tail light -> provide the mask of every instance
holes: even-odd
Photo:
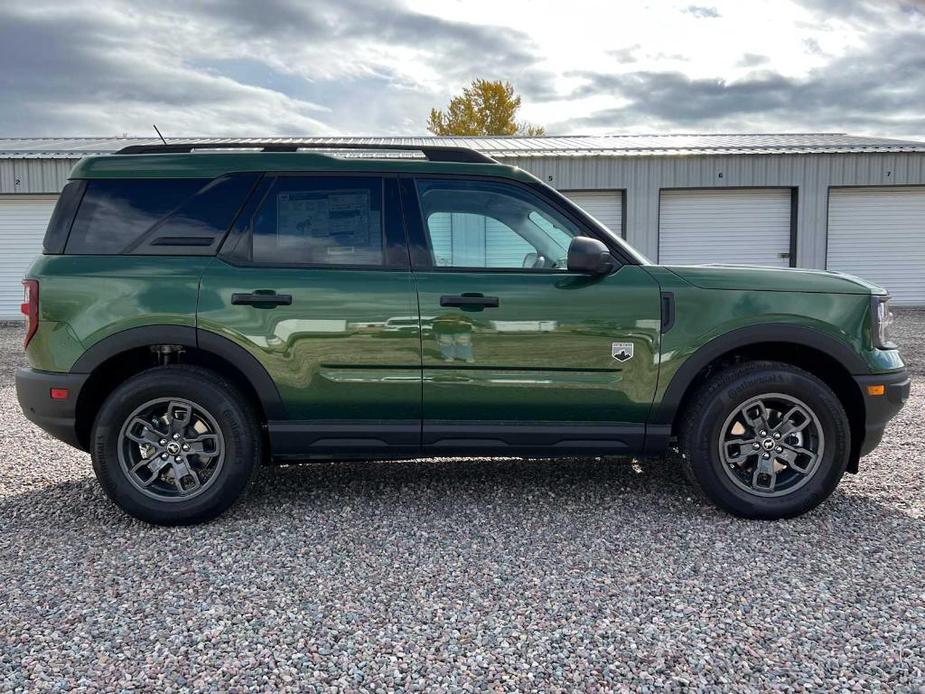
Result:
[[[23,348],[25,349],[34,335],[38,327],[39,289],[39,285],[37,280],[27,279],[22,281],[24,292],[23,302],[21,305],[21,311],[25,317],[25,336],[23,344]]]

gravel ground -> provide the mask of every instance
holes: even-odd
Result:
[[[0,436],[0,690],[238,691],[260,689],[605,691],[614,689],[861,690],[918,691],[925,682],[925,428],[925,311],[901,313],[897,333],[917,377],[911,401],[890,427],[883,443],[821,508],[799,519],[764,524],[734,519],[693,498],[671,460],[636,466],[624,462],[483,460],[314,465],[266,469],[246,502],[212,524],[191,528],[157,529],[126,518],[107,501],[93,478],[87,456],[54,442],[24,421],[16,404],[11,372],[18,359],[19,328],[0,329],[0,405],[7,423]]]

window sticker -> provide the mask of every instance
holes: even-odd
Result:
[[[370,247],[370,192],[363,190],[343,191],[300,191],[282,192],[277,195],[277,202],[279,247],[302,248],[307,239],[328,239],[342,248]]]

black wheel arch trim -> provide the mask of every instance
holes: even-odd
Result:
[[[851,347],[839,340],[810,327],[791,324],[770,323],[739,328],[719,336],[704,344],[688,357],[672,378],[660,403],[653,409],[650,425],[671,425],[683,398],[691,384],[702,369],[719,357],[740,348],[762,343],[777,342],[809,347],[829,355],[841,363],[849,374],[869,373],[869,367]]]
[[[268,419],[286,418],[285,407],[276,385],[263,365],[249,352],[229,339],[216,333],[191,326],[171,325],[151,325],[127,329],[113,334],[99,341],[86,350],[70,369],[71,374],[89,374],[109,359],[126,351],[157,344],[174,344],[215,354],[236,368],[250,384],[256,393]]]

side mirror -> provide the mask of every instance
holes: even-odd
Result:
[[[575,272],[596,275],[609,273],[615,268],[616,262],[610,253],[609,249],[599,240],[587,237],[577,236],[571,240],[568,250],[567,267],[570,272]]]

